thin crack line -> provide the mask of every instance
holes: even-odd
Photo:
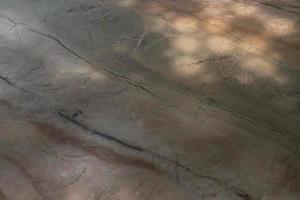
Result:
[[[85,58],[83,57],[67,46],[57,38],[49,34],[43,32],[34,28],[29,25],[22,23],[17,23],[15,22],[11,19],[7,17],[0,14],[0,17],[7,19],[13,23],[17,25],[21,25],[26,29],[35,33],[39,34],[52,40],[59,44],[62,47],[66,50],[85,62],[95,68],[94,64]],[[214,105],[215,107],[231,114],[234,116],[244,120],[250,123],[267,128],[289,139],[289,141],[294,142],[293,138],[288,137],[287,135],[281,132],[275,127],[271,125],[267,124],[263,124],[246,116],[242,114],[228,109],[221,106]],[[165,100],[164,99],[144,86],[137,83],[126,76],[117,72],[113,71],[106,67],[103,67],[104,70],[113,75],[122,79],[126,80],[126,83],[132,86],[140,89],[144,91],[161,100]],[[27,93],[34,94],[22,88],[17,87],[17,86],[4,77],[0,77],[0,79],[4,80],[6,82],[10,85]],[[181,91],[176,90],[173,88],[169,88],[171,89],[185,95],[186,96],[194,98],[203,103],[200,99],[191,96]]]
[[[133,52],[138,50],[141,44],[144,40],[144,39],[147,34],[147,28],[145,25],[143,32],[140,37],[135,47],[132,52]]]
[[[293,139],[289,137],[285,134],[277,130],[277,128],[273,126],[271,126],[267,124],[263,124],[244,115],[234,111],[227,109],[222,106],[218,106],[214,106],[233,115],[239,118],[256,125],[258,126],[262,126],[275,132],[289,139],[289,141],[293,142]],[[163,100],[164,99],[144,86],[137,83],[126,76],[117,72],[113,71],[106,67],[103,67],[104,70],[113,75],[127,81],[125,82],[132,86],[140,89],[144,91],[161,100]],[[68,51],[88,64],[95,68],[94,64],[85,58],[81,56],[73,50],[64,44],[57,38],[49,34],[47,34],[39,30],[31,28],[25,27],[26,29],[34,32],[55,41],[61,46]],[[184,94],[187,96],[191,97],[190,95]],[[197,100],[203,102],[197,98],[196,97]]]
[[[112,141],[119,144],[123,146],[140,152],[144,152],[145,150],[140,147],[138,147],[129,143],[123,141],[115,137],[101,132],[91,128],[88,126],[82,123],[81,123],[73,118],[67,114],[66,110],[64,110],[62,109],[57,112],[59,116],[60,116],[66,119],[70,122],[71,122],[76,125],[80,127],[84,130],[99,136],[106,139],[110,141]]]
[[[10,18],[2,14],[0,14],[0,18],[1,17],[7,20],[11,23],[15,25],[16,27],[17,23]]]
[[[18,86],[14,83],[8,79],[8,78],[1,75],[0,76],[1,81],[2,80],[7,84],[11,86],[16,89],[20,90],[26,93],[33,95],[35,95],[35,94],[25,89]]]
[[[91,133],[99,136],[105,139],[118,144],[126,148],[143,153],[147,154],[153,157],[153,156],[163,161],[171,164],[175,166],[175,168],[179,168],[183,170],[187,173],[195,177],[203,179],[209,180],[222,187],[226,190],[230,191],[236,195],[236,196],[241,197],[245,199],[248,198],[247,200],[258,200],[258,198],[252,197],[242,189],[239,188],[229,184],[217,178],[205,175],[200,174],[195,172],[188,167],[176,160],[173,160],[165,156],[161,155],[160,154],[136,145],[131,144],[115,137],[98,131],[91,127],[78,121],[70,116],[66,110],[61,109],[57,112],[59,116],[63,118],[82,129]]]
[[[13,28],[18,25],[22,26],[27,30],[43,36],[48,38],[57,43],[66,50],[77,57],[91,66],[95,68],[95,65],[87,59],[83,57],[76,52],[72,49],[67,46],[57,38],[51,35],[52,34],[45,33],[27,24],[23,23],[18,23],[13,20],[10,18],[1,14],[0,13],[0,17],[7,19],[7,20],[13,24],[14,24],[14,27]],[[119,73],[113,71],[106,67],[102,67],[105,71],[113,75],[122,79],[126,80],[126,84],[127,83],[132,86],[140,89],[148,93],[156,98],[162,99],[159,95],[156,94],[146,87],[142,85],[137,83],[126,76]]]
[[[296,14],[300,14],[300,12],[295,11],[287,9],[288,8],[299,8],[299,6],[285,5],[287,6],[282,5],[278,4],[280,5],[275,5],[271,3],[267,2],[265,2],[258,0],[251,0],[251,2],[260,4],[264,6],[271,7],[269,8],[274,8],[280,10],[284,12]]]
[[[73,50],[72,49],[68,47],[57,38],[49,34],[43,32],[37,29],[32,28],[27,26],[24,26],[24,28],[32,32],[39,34],[48,38],[56,42],[57,43],[69,52],[71,53],[85,62],[90,65],[93,66],[93,64],[89,61],[78,54]]]
[[[222,106],[214,106],[233,115],[239,118],[256,125],[258,126],[262,126],[271,130],[283,136],[288,138],[291,142],[293,142],[293,138],[288,137],[287,135],[281,132],[275,127],[271,125],[267,124],[263,124],[244,115],[234,111],[227,109]],[[27,27],[30,25],[22,24],[28,30],[36,33],[46,37],[56,42],[65,49],[88,64],[95,68],[94,64],[87,59],[83,57],[67,46],[57,38],[49,34],[48,34],[36,29]],[[140,89],[144,91],[161,100],[165,100],[164,99],[144,86],[137,83],[126,76],[117,72],[113,71],[106,67],[103,67],[104,70],[113,75],[127,81],[125,82],[132,86]],[[197,98],[196,97],[197,100],[203,102]],[[185,94],[187,96],[191,96],[186,94]]]
[[[271,131],[278,135],[282,136],[285,138],[294,145],[297,145],[298,140],[299,140],[293,133],[289,131],[284,129],[285,132],[290,134],[289,135],[282,132],[276,127],[268,123],[262,123],[247,116],[233,110],[225,107],[219,104],[215,104],[212,106],[232,115],[233,116],[244,121],[256,126],[257,127],[262,127]],[[179,89],[178,89],[167,87],[185,96],[193,99],[201,103],[205,102],[203,100],[199,98],[189,94]],[[274,142],[286,148],[287,147],[283,145],[275,140],[271,140]]]
[[[226,189],[232,192],[236,195],[245,199],[245,197],[249,197],[248,199],[257,200],[253,197],[250,197],[247,193],[243,192],[243,190],[236,187],[228,184],[223,181],[216,178],[204,175],[199,174],[194,172],[189,168],[185,166],[177,161],[172,160],[166,157],[154,152],[131,144],[123,141],[115,137],[105,134],[93,129],[88,126],[81,123],[69,116],[63,110],[58,111],[58,115],[62,117],[76,125],[82,128],[83,130],[88,131],[101,137],[130,149],[140,152],[146,153],[166,161],[166,162],[170,163],[196,177],[212,181]],[[47,34],[39,30],[32,28],[28,25],[19,23],[16,23],[12,21],[14,24],[24,26],[24,28],[28,30],[46,37],[56,42],[65,49],[88,64],[94,67],[93,63],[92,63],[83,57],[78,54],[73,50],[68,47],[55,37],[49,34]],[[136,83],[130,79],[126,76],[115,72],[108,69],[109,68],[104,68],[104,70],[114,75],[115,76],[126,80],[127,83],[135,87],[137,87],[157,97],[161,98],[150,90],[143,86]],[[12,82],[6,78],[0,75],[0,79],[4,81],[9,85],[24,92],[35,94],[22,88],[18,87]]]
[[[4,15],[0,14],[0,18],[1,17],[5,19],[11,23],[12,24],[14,25],[8,29],[10,30],[13,29],[17,26],[17,23],[16,23],[11,19],[8,17]]]
[[[52,40],[59,44],[62,47],[69,52],[85,62],[91,66],[95,68],[95,65],[87,59],[83,57],[77,53],[72,49],[67,46],[57,38],[49,34],[43,32],[34,28],[29,27],[25,25],[24,24],[24,28],[32,32],[39,34]],[[113,75],[122,79],[126,80],[126,84],[127,83],[132,86],[140,89],[153,96],[162,100],[162,98],[158,95],[156,94],[146,87],[142,85],[137,83],[131,79],[126,76],[119,73],[113,71],[106,67],[102,67],[105,71]]]
[[[73,180],[71,182],[64,186],[62,187],[67,187],[71,185],[80,180],[84,173],[86,173],[87,169],[88,168],[84,168],[79,175],[80,176],[78,176]]]
[[[69,52],[71,53],[85,62],[95,68],[94,64],[87,59],[83,57],[67,46],[57,38],[49,34],[43,32],[35,28],[34,28],[27,24],[22,23],[18,23],[8,17],[4,16],[0,13],[0,17],[2,17],[8,20],[12,23],[14,24],[23,26],[26,29],[35,33],[39,34],[52,40],[59,44],[61,46]],[[293,143],[294,139],[288,136],[280,131],[275,127],[271,125],[267,124],[263,124],[246,116],[242,114],[223,107],[223,106],[214,105],[215,107],[231,114],[234,116],[244,120],[255,125],[264,127],[287,138],[288,139]],[[146,92],[159,99],[164,101],[164,99],[144,86],[137,83],[126,76],[111,70],[107,67],[103,67],[104,70],[113,75],[127,81],[125,82],[132,86],[140,89]],[[16,84],[12,84],[7,78],[3,77],[0,76],[0,79],[4,80],[6,83],[14,87],[14,88],[22,90],[24,92],[29,93],[35,95],[35,94],[22,88],[18,87],[17,86]],[[185,95],[186,96],[194,98],[203,103],[200,99],[191,96],[181,91],[176,90],[173,88],[169,88],[171,89]],[[286,130],[285,130],[283,131],[290,132]]]

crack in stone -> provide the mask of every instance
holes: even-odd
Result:
[[[9,30],[14,29],[17,25],[17,23],[13,21],[13,20],[8,17],[1,14],[0,13],[0,17],[1,17],[5,19],[11,23],[12,24],[14,25],[10,28],[9,29]]]
[[[122,146],[141,152],[144,152],[145,150],[141,148],[124,141],[121,140],[113,136],[103,133],[92,128],[82,123],[81,123],[74,118],[68,115],[67,111],[63,109],[62,109],[57,112],[59,116],[63,117],[64,118],[73,124],[77,125],[78,126],[83,129],[83,130],[88,131],[93,134],[97,135],[110,141],[117,143]]]
[[[209,99],[210,103],[211,101],[210,105],[225,112],[230,114],[235,117],[256,126],[257,127],[261,127],[269,130],[273,132],[278,135],[282,136],[288,140],[289,142],[295,146],[297,146],[299,141],[299,138],[297,137],[291,132],[285,129],[281,130],[278,130],[278,128],[270,124],[266,123],[262,123],[258,121],[248,117],[247,116],[233,110],[225,107],[219,104],[214,100],[213,99]],[[169,88],[183,95],[193,99],[201,103],[205,102],[206,101],[199,98],[189,94],[183,91],[168,87]],[[286,148],[286,145],[281,144],[281,143],[276,140],[270,140],[278,144]],[[285,133],[289,133],[289,135],[287,134]]]
[[[249,1],[254,2],[262,5],[265,6],[273,8],[280,10],[284,12],[296,14],[300,14],[300,12],[295,11],[287,9],[290,8],[297,8],[298,10],[299,6],[293,5],[295,6],[291,5],[281,5],[280,3],[276,5],[275,2],[270,2],[266,1],[266,2],[259,0],[251,0]],[[238,2],[242,3],[245,1],[239,1]]]
[[[103,69],[107,72],[111,74],[116,77],[126,80],[126,83],[136,88],[138,88],[146,92],[147,93],[148,93],[152,96],[161,100],[163,100],[163,98],[158,95],[157,94],[153,92],[149,89],[142,85],[137,83],[126,76],[111,70],[108,68],[104,67]]]
[[[51,35],[52,34],[45,33],[40,30],[36,29],[29,25],[24,23],[18,23],[13,20],[10,18],[1,14],[0,13],[0,17],[6,19],[13,24],[14,24],[14,27],[13,28],[17,26],[18,25],[22,26],[27,30],[43,36],[53,41],[54,41],[66,50],[78,58],[85,62],[91,66],[95,68],[94,64],[87,59],[83,57],[77,53],[72,49],[67,46],[57,38]],[[126,76],[111,70],[109,68],[105,67],[103,67],[104,70],[109,73],[116,77],[123,79],[130,85],[136,88],[138,88],[153,96],[162,100],[162,98],[158,95],[153,92],[149,89],[142,85],[137,83],[128,77]]]
[[[207,62],[211,62],[218,61],[230,58],[232,56],[228,55],[225,55],[221,56],[214,56],[201,59],[191,63],[193,65],[194,65]]]
[[[260,199],[250,196],[248,193],[244,192],[244,190],[237,187],[229,184],[217,178],[205,175],[200,174],[195,172],[190,168],[181,163],[177,160],[173,160],[165,156],[161,155],[160,154],[144,148],[136,145],[131,144],[127,142],[115,137],[101,132],[85,124],[78,121],[69,114],[66,110],[62,109],[57,112],[59,116],[63,118],[82,129],[91,133],[99,136],[111,142],[117,143],[118,144],[126,148],[128,148],[134,151],[136,151],[149,155],[167,163],[172,164],[175,168],[179,168],[186,172],[187,173],[195,177],[211,181],[220,186],[224,189],[231,192],[235,194],[236,196],[241,197],[246,200],[258,200]]]
[[[72,49],[68,47],[57,38],[47,33],[45,33],[37,29],[35,29],[27,25],[27,26],[23,27],[26,29],[32,32],[36,33],[54,41],[57,43],[66,50],[77,57],[84,61],[88,64],[92,66],[94,65],[89,61],[78,54],[73,50]]]
[[[18,90],[20,90],[26,93],[33,95],[35,95],[35,94],[21,87],[17,86],[17,84],[13,82],[6,77],[2,75],[0,75],[0,79],[4,81],[5,83],[14,88]]]
[[[285,134],[278,130],[273,126],[267,124],[263,124],[255,120],[251,119],[246,116],[242,114],[228,109],[223,107],[224,106],[213,105],[216,107],[233,115],[237,117],[253,124],[257,126],[261,126],[271,130],[283,136],[293,143],[295,143],[293,138],[291,138]],[[116,77],[126,80],[126,84],[127,83],[132,86],[140,89],[161,100],[163,100],[164,99],[149,89],[142,85],[137,83],[126,76],[117,72],[113,71],[106,67],[103,67],[104,70],[113,75]],[[55,41],[61,46],[69,52],[71,53],[85,62],[95,68],[94,64],[85,58],[81,56],[73,50],[68,47],[64,44],[57,38],[49,34],[47,34],[39,30],[27,27],[27,29],[34,32],[44,36],[50,39]],[[228,57],[220,57],[220,59],[225,59]],[[202,101],[197,98],[196,99],[202,103],[204,103]],[[195,98],[191,96],[186,94],[185,95],[193,98]],[[289,132],[290,131],[284,130],[285,131]]]
[[[59,44],[62,47],[69,52],[85,62],[91,66],[95,68],[95,65],[87,59],[83,57],[67,46],[57,38],[49,34],[43,32],[39,30],[29,27],[24,26],[26,27],[24,28],[32,32],[39,34],[52,40]],[[159,95],[156,94],[149,89],[142,85],[137,83],[131,79],[126,76],[113,71],[108,69],[107,67],[103,67],[102,69],[103,69],[107,72],[115,76],[116,77],[123,79],[130,85],[134,87],[138,88],[144,91],[157,98],[162,99]]]
[[[169,163],[173,163],[177,167],[196,177],[212,181],[226,189],[232,192],[237,196],[242,198],[245,200],[255,200],[258,198],[252,197],[241,189],[231,185],[219,179],[194,172],[188,167],[185,166],[177,161],[172,160],[168,158],[146,149],[131,144],[123,141],[117,138],[100,132],[86,125],[79,122],[71,117],[63,110],[59,110],[58,115],[64,118],[73,124],[78,126],[84,130],[90,132],[110,141],[117,143],[127,148],[131,149],[135,151],[147,153],[157,157],[164,160]],[[85,58],[81,56],[73,50],[67,46],[57,38],[51,35],[31,27],[30,25],[15,22],[9,18],[2,15],[0,16],[6,19],[11,22],[14,26],[21,25],[26,29],[32,32],[39,34],[52,40],[57,43],[66,50],[87,63],[88,64],[94,67],[94,64]],[[105,67],[103,69],[109,73],[119,78],[126,80],[126,83],[130,84],[130,85],[145,91],[153,96],[161,98],[156,94],[144,86],[137,83],[126,76],[113,71]],[[228,111],[228,109],[220,108],[221,109],[232,114],[237,117],[252,123],[256,125],[262,126],[262,124],[254,120],[250,119],[243,115],[232,111]],[[26,93],[35,94],[31,92],[19,87],[14,83],[4,76],[0,76],[0,79],[4,81],[9,85]],[[272,127],[267,127],[270,129],[286,137],[286,135],[278,131]],[[186,94],[184,95],[194,98],[196,98]]]
[[[13,20],[8,17],[4,16],[0,14],[0,17],[2,17],[8,20],[12,23],[18,25],[22,25],[26,29],[32,32],[36,33],[54,41],[57,43],[66,50],[78,58],[95,68],[94,64],[87,59],[83,57],[67,46],[57,38],[47,33],[45,33],[37,29],[33,28],[29,25],[22,23],[17,23]],[[213,106],[226,112],[232,114],[232,115],[257,126],[260,126],[268,129],[288,139],[291,143],[296,144],[297,144],[294,139],[285,134],[280,131],[275,127],[271,125],[261,123],[242,114],[229,109],[223,107],[223,106],[216,104],[213,105]],[[118,78],[123,79],[127,82],[126,83],[136,88],[138,88],[155,97],[161,100],[165,100],[164,99],[149,89],[142,85],[137,83],[128,77],[124,75],[117,72],[113,71],[106,67],[103,67],[104,70],[109,73]],[[16,85],[11,83],[7,78],[3,77],[0,76],[0,79],[4,80],[6,82],[10,85],[27,93],[34,94],[22,88],[17,87]],[[192,96],[187,94],[184,92],[176,90],[173,88],[169,88],[171,89],[185,95],[186,96],[193,98],[202,103],[204,102],[198,98]],[[284,130],[285,132],[289,132],[290,131]],[[223,59],[225,58],[220,58]]]
[[[52,40],[59,44],[62,47],[69,52],[85,62],[91,66],[95,68],[94,64],[87,59],[83,57],[67,46],[57,38],[47,33],[45,33],[39,30],[34,28],[27,24],[22,23],[18,23],[6,16],[3,16],[0,12],[0,17],[2,17],[6,19],[17,26],[17,25],[21,25],[26,29],[32,32],[36,33]],[[213,106],[226,112],[232,114],[232,115],[257,126],[260,126],[268,129],[286,138],[293,144],[297,144],[297,141],[286,134],[283,133],[275,127],[271,125],[261,123],[242,114],[229,109],[217,104],[214,104]],[[113,71],[106,67],[103,67],[104,70],[109,73],[121,79],[125,79],[126,83],[136,88],[138,88],[155,97],[161,100],[165,100],[164,99],[149,89],[142,85],[137,83],[128,77],[124,75],[117,72]],[[29,93],[34,95],[35,94],[31,92],[19,87],[18,88],[16,84],[14,84],[5,77],[0,76],[0,79],[4,80],[6,83],[14,87],[14,88],[22,90],[24,92]],[[193,98],[202,103],[204,102],[198,98],[192,96],[187,94],[184,92],[176,90],[173,88],[169,88],[171,89],[185,95],[186,96]],[[282,131],[288,132],[290,132],[286,130]],[[289,133],[292,135],[294,134]],[[223,59],[225,58],[220,58]]]
[[[73,180],[69,183],[61,188],[61,189],[69,186],[74,184],[80,180],[82,176],[86,173],[87,169],[88,168],[84,168],[79,175],[75,178],[73,179],[75,180]]]

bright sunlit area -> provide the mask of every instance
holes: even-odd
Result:
[[[0,200],[300,200],[300,0],[0,0]]]

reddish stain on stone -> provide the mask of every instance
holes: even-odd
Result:
[[[40,133],[46,135],[50,139],[59,144],[65,144],[74,146],[83,150],[95,156],[101,160],[104,160],[111,163],[116,163],[128,165],[141,168],[147,169],[159,174],[163,173],[161,169],[150,162],[142,159],[128,156],[122,155],[106,147],[97,144],[93,144],[90,142],[84,141],[81,139],[74,137],[67,136],[66,131],[49,124],[40,122],[31,122],[37,129]]]

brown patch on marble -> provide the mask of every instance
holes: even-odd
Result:
[[[194,124],[187,122],[189,124],[186,126],[184,125],[180,118],[175,115],[174,113],[168,111],[166,112],[162,112],[156,113],[149,117],[141,118],[142,125],[144,130],[149,136],[154,137],[152,136],[160,137],[161,139],[165,137],[170,137],[165,135],[165,132],[170,132],[171,135],[175,137],[178,133],[188,129],[188,125],[194,126],[192,125]]]
[[[13,104],[10,102],[6,100],[2,99],[0,99],[0,105],[2,105],[6,106],[10,108],[13,107]]]
[[[282,186],[286,185],[287,186],[288,186],[291,191],[296,193],[300,191],[300,174],[299,172],[300,168],[299,155],[296,155],[294,159],[294,160],[287,161],[286,166],[285,180]]]
[[[55,141],[56,143],[74,146],[94,155],[101,160],[103,160],[111,163],[115,163],[128,165],[149,170],[154,172],[158,174],[162,174],[163,173],[161,169],[150,162],[142,159],[122,155],[106,147],[97,144],[93,144],[90,142],[85,141],[75,137],[70,137],[66,135],[66,131],[49,124],[41,122],[36,122],[30,121],[37,129],[40,133],[46,136],[50,139]]]
[[[7,199],[1,190],[0,191],[0,199],[3,200],[7,200]]]
[[[166,122],[160,119],[155,118],[151,118],[148,120],[143,121],[143,126],[145,130],[148,130],[154,128],[152,127],[160,128],[164,127],[166,123]]]
[[[35,190],[40,197],[43,191],[41,190],[43,190],[40,186],[40,184],[38,180],[37,180],[31,175],[27,171],[22,165],[22,164],[18,163],[21,161],[16,159],[12,158],[12,156],[9,156],[7,155],[3,157],[3,158],[13,165],[18,169],[20,170],[20,171],[29,182],[33,184],[32,185]],[[1,194],[0,196],[1,198]]]
[[[163,0],[148,1],[138,0],[134,6],[138,8],[144,9],[146,12],[150,13],[161,14],[165,12],[171,11],[172,12],[181,12],[194,13],[199,12],[205,8],[206,6],[207,5],[202,2],[194,2],[188,1],[190,2],[184,1],[161,1]]]

